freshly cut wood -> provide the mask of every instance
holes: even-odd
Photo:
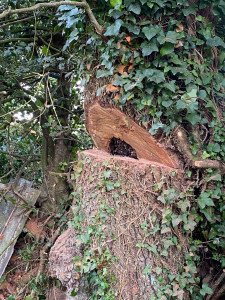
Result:
[[[95,101],[91,104],[87,106],[86,113],[86,127],[94,142],[97,148],[104,151],[109,152],[110,141],[114,138],[120,139],[128,144],[136,151],[138,159],[144,159],[148,160],[152,162],[156,162],[172,168],[178,168],[178,164],[175,158],[172,157],[167,150],[166,150],[160,145],[157,142],[149,133],[136,123],[130,118],[118,109],[114,107],[103,107],[97,102],[99,101]]]

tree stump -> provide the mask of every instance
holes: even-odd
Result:
[[[103,107],[95,101],[88,106],[86,126],[97,148],[79,153],[78,164],[74,166],[76,185],[73,204],[75,234],[74,246],[79,254],[71,263],[80,276],[70,276],[69,291],[74,284],[77,295],[85,290],[88,299],[169,299],[173,297],[180,299],[188,299],[188,293],[185,289],[186,282],[173,285],[173,290],[168,279],[175,278],[179,271],[185,267],[184,262],[185,255],[188,251],[188,240],[186,235],[180,230],[179,225],[181,221],[177,213],[178,209],[177,204],[180,200],[179,195],[187,190],[190,184],[179,167],[178,159],[173,156],[165,149],[147,132],[127,116],[116,108],[110,107]],[[50,267],[53,275],[60,274],[59,268],[64,268],[63,257],[58,260],[54,258],[55,254],[51,250],[50,257],[53,266],[56,261],[57,267]],[[54,251],[61,247],[61,241],[54,246]],[[192,278],[184,279],[191,282]],[[73,299],[81,299],[77,296]],[[65,258],[66,264],[69,260]],[[57,273],[53,270],[57,268]]]
[[[78,247],[83,249],[84,257],[88,256],[89,261],[85,259],[78,264],[83,273],[100,272],[107,268],[107,277],[111,288],[115,293],[115,299],[150,299],[150,295],[157,295],[158,285],[157,278],[162,277],[162,283],[166,286],[169,275],[177,275],[179,267],[183,267],[184,256],[188,249],[187,239],[179,230],[179,226],[169,225],[172,214],[178,200],[178,196],[185,188],[181,171],[158,163],[153,163],[143,159],[137,160],[129,157],[113,156],[101,150],[87,150],[79,154],[78,172],[76,181],[77,191],[74,201],[74,210],[75,220],[82,220],[81,225],[76,225]],[[172,293],[184,300],[185,294],[183,288],[178,286]],[[87,269],[88,261],[93,263],[94,269]],[[96,287],[90,284],[91,294]]]

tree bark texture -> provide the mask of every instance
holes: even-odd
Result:
[[[75,219],[83,218],[80,229],[76,231],[75,235],[77,254],[88,250],[97,259],[96,270],[107,268],[109,273],[117,279],[110,280],[110,288],[115,291],[115,299],[149,299],[151,295],[155,295],[159,287],[156,279],[161,275],[164,279],[164,286],[169,281],[165,270],[174,275],[178,274],[178,269],[184,266],[184,256],[188,249],[187,237],[179,230],[179,226],[172,227],[166,225],[169,212],[176,211],[178,194],[188,188],[188,182],[184,178],[183,173],[177,169],[142,159],[137,160],[127,157],[113,156],[104,151],[96,150],[88,150],[79,154],[79,163],[74,168],[77,173],[76,185],[79,196],[75,195],[73,208]],[[96,232],[93,231],[90,237],[91,241],[89,246],[82,242],[79,237],[86,234],[91,227],[96,228]],[[50,253],[51,269],[54,270],[54,264],[59,266],[59,260],[55,260],[55,253]],[[189,299],[186,292],[178,288],[177,293],[178,299]],[[110,261],[101,261],[101,256],[107,249],[111,256]],[[170,236],[174,236],[177,241],[177,245],[169,245]],[[74,278],[74,286],[79,286]],[[63,257],[60,262],[63,264]],[[82,283],[81,288],[86,284]],[[87,294],[87,299],[91,299]],[[57,241],[55,247],[57,250]]]

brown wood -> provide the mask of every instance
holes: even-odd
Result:
[[[152,162],[156,162],[173,168],[178,168],[178,165],[175,159],[160,145],[156,141],[149,133],[140,126],[133,121],[133,120],[118,109],[113,107],[102,107],[96,100],[87,108],[86,115],[87,115],[86,122],[86,127],[94,142],[96,147],[101,150],[109,152],[109,146],[110,142],[113,137],[118,138],[125,142],[134,148],[137,154],[138,159],[144,159],[148,160]]]

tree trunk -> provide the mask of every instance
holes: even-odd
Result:
[[[60,279],[68,289],[69,294],[74,286],[77,293],[76,299],[84,299],[83,291],[86,290],[86,299],[100,299],[103,294],[108,299],[167,299],[175,297],[179,299],[189,299],[189,295],[185,288],[185,284],[180,283],[174,284],[172,290],[169,278],[176,276],[182,268],[188,268],[185,264],[185,255],[188,251],[188,236],[179,229],[182,221],[178,213],[178,203],[181,199],[179,196],[190,188],[190,183],[184,175],[180,159],[169,151],[137,123],[137,118],[130,113],[133,118],[129,118],[129,105],[121,111],[112,102],[113,94],[109,97],[109,104],[104,104],[104,92],[98,97],[94,97],[98,85],[93,86],[92,90],[89,84],[89,88],[85,93],[86,126],[97,148],[80,153],[77,166],[74,166],[76,187],[73,205],[75,230],[73,243],[73,247],[68,246],[67,249],[71,249],[64,259],[61,255],[62,241],[56,243],[50,254],[50,273]],[[77,257],[75,261],[75,270],[70,267],[74,265],[73,255]],[[193,282],[193,277],[184,279],[188,282]],[[63,243],[68,244],[68,237]]]
[[[73,167],[76,171],[76,181],[77,193],[74,198],[74,212],[76,229],[75,248],[73,247],[79,258],[75,263],[76,270],[83,277],[75,276],[66,284],[71,292],[72,287],[76,287],[79,294],[85,285],[84,278],[90,294],[98,293],[100,289],[98,285],[93,284],[93,278],[104,271],[110,288],[115,295],[115,299],[149,299],[152,294],[156,296],[160,287],[157,279],[161,276],[162,287],[168,283],[168,276],[177,275],[179,268],[184,267],[184,257],[188,250],[187,237],[179,230],[179,219],[173,219],[173,227],[170,223],[171,215],[176,212],[179,194],[187,189],[189,183],[184,180],[182,171],[160,164],[141,159],[137,160],[129,157],[113,156],[101,150],[87,150],[79,155],[78,167]],[[56,275],[54,269],[59,268],[65,270],[65,258],[59,257],[61,251],[56,243],[50,255],[51,274]],[[176,296],[180,299],[188,299],[188,295],[182,286],[176,285],[173,291],[167,290],[168,295]],[[74,260],[68,261],[68,254],[66,263],[73,266]],[[71,277],[71,272],[64,272],[64,276]],[[65,278],[59,279],[65,282]]]

